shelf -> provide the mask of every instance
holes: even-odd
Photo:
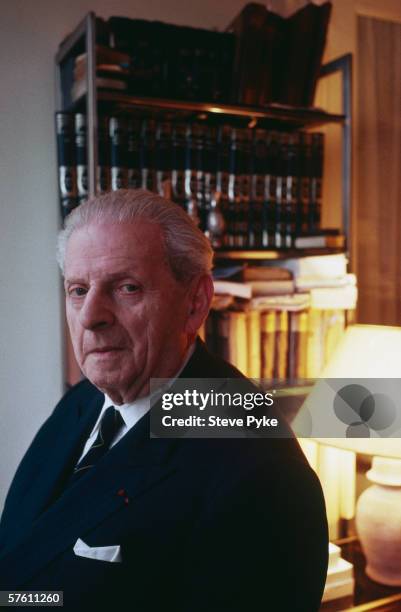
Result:
[[[330,255],[346,253],[345,249],[325,248],[310,248],[306,249],[268,249],[262,250],[219,249],[215,251],[215,260],[275,260],[295,258],[310,256]]]
[[[117,92],[99,91],[98,96],[99,101],[112,102],[121,108],[130,108],[135,107],[139,109],[150,108],[155,110],[195,114],[200,119],[199,115],[207,114],[215,117],[221,115],[246,119],[255,123],[261,120],[267,120],[288,124],[295,128],[320,125],[330,123],[342,123],[346,118],[342,115],[331,114],[319,109],[297,108],[281,105],[269,105],[263,108],[212,103],[206,102],[183,101],[161,98],[154,98],[131,95]]]
[[[315,127],[327,124],[342,124],[345,120],[345,115],[328,113],[321,109],[315,108],[297,108],[283,105],[273,104],[263,107],[242,106],[205,102],[200,102],[138,96],[116,91],[98,90],[97,95],[98,103],[112,107],[113,111],[139,111],[171,119],[175,117],[180,118],[201,120],[213,119],[220,123],[223,118],[228,117],[232,120],[242,121],[250,127],[261,126],[274,126],[289,129],[296,129],[310,127]],[[85,103],[85,94],[74,103],[70,110],[77,109]]]

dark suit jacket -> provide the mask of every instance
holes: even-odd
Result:
[[[101,609],[144,611],[209,612],[268,610],[313,612],[318,609],[327,570],[327,527],[323,497],[318,480],[308,465],[295,439],[150,439],[148,414],[116,444],[91,471],[63,493],[63,484],[80,454],[102,406],[103,395],[87,381],[83,381],[68,392],[39,431],[18,468],[7,498],[0,526],[0,590],[64,590],[64,609],[78,611]],[[204,345],[199,343],[182,377],[238,377],[243,376],[228,364],[208,353]],[[72,548],[79,537],[89,546],[121,546],[122,563],[113,563],[76,556]]]

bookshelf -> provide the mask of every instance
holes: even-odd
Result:
[[[55,58],[58,98],[57,103],[58,109],[68,112],[86,112],[87,122],[88,189],[90,197],[96,193],[96,171],[98,158],[97,145],[99,112],[113,112],[126,111],[138,116],[153,117],[159,119],[191,121],[198,118],[206,122],[225,122],[232,125],[257,126],[261,128],[294,131],[313,128],[324,125],[337,124],[342,132],[342,200],[341,204],[343,230],[347,251],[349,247],[351,196],[351,82],[352,58],[349,53],[326,64],[321,68],[320,76],[324,77],[339,72],[342,77],[342,113],[338,114],[328,113],[321,109],[311,108],[298,108],[275,104],[259,107],[209,103],[200,101],[186,101],[138,96],[114,91],[98,91],[96,85],[96,65],[95,46],[98,38],[104,35],[102,21],[98,19],[94,13],[90,11],[77,27],[61,44]],[[60,72],[62,66],[65,61],[83,52],[87,54],[86,84],[84,92],[76,102],[68,107],[63,107]],[[272,249],[267,249],[266,254],[267,259],[271,258]]]
[[[287,259],[302,259],[311,256],[320,256],[342,254],[349,258],[351,195],[351,83],[352,57],[348,54],[326,64],[321,68],[319,79],[340,72],[342,85],[342,112],[337,114],[329,113],[322,109],[292,107],[280,104],[267,104],[262,107],[191,100],[184,100],[136,95],[118,91],[107,91],[96,88],[96,43],[105,44],[106,36],[103,22],[91,11],[77,27],[61,44],[55,58],[58,97],[57,108],[66,113],[86,113],[88,196],[95,196],[98,162],[98,143],[100,131],[100,119],[102,115],[127,114],[133,118],[172,122],[201,122],[205,125],[218,126],[225,124],[231,127],[246,128],[250,131],[255,127],[262,130],[275,130],[291,134],[302,130],[307,132],[328,124],[338,126],[342,136],[342,231],[345,238],[344,248],[291,248],[287,246],[255,248],[224,247],[215,249],[215,265],[233,265],[247,262],[251,265],[261,265],[276,261],[280,262]],[[61,85],[61,71],[64,63],[86,52],[86,73],[83,90],[73,103],[64,104]]]

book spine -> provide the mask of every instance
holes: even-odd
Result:
[[[74,115],[70,113],[60,112],[56,112],[56,130],[57,148],[59,193],[62,217],[64,218],[78,204],[77,195],[75,152]]]
[[[216,190],[217,152],[217,130],[212,126],[204,126],[204,188],[203,203],[201,215],[201,220],[203,232],[207,229],[208,217],[211,207],[211,202]]]
[[[82,203],[87,200],[88,196],[87,156],[87,148],[86,144],[87,140],[87,135],[86,116],[80,112],[75,115],[75,139],[77,184],[78,202]]]
[[[140,159],[141,185],[142,189],[153,191],[156,187],[156,183],[154,175],[154,164],[155,142],[155,125],[153,120],[142,120],[140,142]]]
[[[277,181],[279,157],[279,135],[275,132],[269,132],[267,136],[267,152],[265,173],[264,180],[263,224],[263,247],[276,247],[276,217],[278,213],[276,200],[277,198]]]
[[[250,159],[252,142],[251,137],[251,130],[247,129],[240,130],[239,149],[239,167],[240,185],[239,208],[238,239],[237,246],[244,248],[249,247],[250,234],[251,230],[250,217],[251,183],[250,174]]]
[[[286,203],[285,199],[286,177],[287,138],[288,134],[282,133],[279,138],[279,146],[276,182],[275,207],[274,206],[275,213],[274,217],[275,237],[274,243],[276,248],[282,248],[287,246],[286,241]]]
[[[205,190],[205,151],[204,147],[205,133],[205,129],[203,125],[194,124],[192,129],[193,145],[194,159],[195,181],[194,189],[195,199],[200,220],[200,224],[201,228],[206,227],[206,209],[204,196]]]
[[[109,118],[104,115],[99,115],[98,120],[98,157],[97,180],[97,193],[104,193],[110,190],[110,157],[111,147],[109,135]]]
[[[273,311],[266,311],[261,314],[261,369],[262,379],[270,381],[273,379],[274,371],[274,367],[275,345],[276,341],[275,337],[276,325],[276,313]]]
[[[247,374],[250,378],[259,379],[261,376],[261,316],[259,311],[255,310],[250,310],[247,314],[247,341],[248,363],[248,370]]]
[[[109,130],[111,149],[111,190],[116,190],[128,187],[126,158],[127,156],[127,134],[126,123],[123,117],[110,117],[109,122]]]
[[[299,135],[296,133],[288,134],[285,155],[284,183],[283,188],[284,214],[285,219],[284,240],[284,246],[290,248],[294,246],[297,222],[297,213],[299,194]]]
[[[297,230],[301,233],[307,233],[309,228],[310,210],[310,186],[312,170],[311,167],[311,133],[301,132],[300,135],[300,168],[299,203],[297,223]]]
[[[263,233],[266,227],[266,247],[268,243],[267,228],[268,224],[263,215],[265,179],[265,175],[267,152],[266,132],[263,130],[254,130],[251,147],[250,162],[250,188],[249,221],[249,247],[254,248],[259,248],[264,246]]]
[[[172,185],[172,195],[174,202],[175,202],[183,207],[185,206],[185,163],[186,141],[186,128],[185,124],[175,124],[173,129],[172,140],[172,173],[171,177]]]
[[[155,171],[156,191],[160,196],[164,196],[166,188],[167,181],[171,183],[171,177],[172,155],[171,151],[172,143],[172,127],[170,122],[160,122],[156,125],[155,138]]]
[[[231,217],[230,219],[230,206],[228,193],[229,189],[230,152],[231,132],[230,127],[222,125],[218,127],[217,136],[217,153],[216,176],[216,190],[220,195],[220,208],[226,222],[226,232],[224,238],[224,246],[233,246],[233,240],[234,236]]]
[[[288,311],[278,311],[276,314],[276,338],[274,366],[274,378],[278,380],[281,383],[287,379],[288,373]]]
[[[241,200],[241,153],[240,132],[237,128],[232,128],[230,134],[229,168],[228,187],[229,234],[228,239],[229,246],[238,247],[242,247],[241,222],[241,212],[240,208]]]
[[[224,312],[218,312],[218,324],[217,322],[218,336],[217,343],[218,355],[223,359],[229,361],[230,359],[230,346],[229,342],[230,332],[230,312]]]
[[[323,133],[313,133],[311,141],[311,158],[312,174],[310,184],[310,209],[309,230],[315,230],[320,227],[321,219],[322,188],[323,172],[323,160],[324,138]]]
[[[128,188],[133,189],[141,188],[140,154],[140,122],[137,120],[130,117],[127,120],[127,176]]]
[[[185,160],[184,179],[185,207],[188,211],[189,205],[196,201],[196,187],[197,169],[196,165],[197,161],[197,150],[196,152],[197,144],[197,132],[195,124],[187,124],[185,132]]]
[[[308,316],[306,311],[290,312],[289,315],[289,335],[288,358],[288,378],[294,383],[305,377],[306,369],[307,332],[307,324]]]

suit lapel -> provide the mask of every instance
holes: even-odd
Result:
[[[40,479],[34,481],[35,493],[30,497],[36,505],[32,510],[32,519],[34,519],[48,507],[59,495],[66,479],[71,472],[81,452],[83,446],[99,415],[103,402],[103,394],[97,393],[87,406],[79,405],[77,410],[71,412],[68,423],[63,423],[63,427],[58,430],[57,437],[53,441],[53,453],[45,458],[42,466]]]
[[[174,468],[168,459],[176,444],[176,440],[149,440],[149,415],[145,415],[137,425],[117,444],[107,453],[91,471],[63,493],[60,498],[41,515],[17,545],[5,553],[0,560],[0,574],[4,583],[15,588],[25,583],[56,556],[74,545],[76,539],[103,520],[109,515],[124,508],[126,497],[129,502],[172,472]],[[118,493],[124,490],[123,497]]]
[[[53,449],[52,455],[44,460],[41,470],[41,483],[38,491],[30,492],[31,505],[24,514],[21,523],[29,526],[11,546],[3,551],[0,560],[0,575],[5,585],[16,587],[25,583],[55,557],[73,545],[78,537],[97,524],[110,514],[124,507],[124,496],[118,495],[119,490],[126,491],[129,501],[170,474],[174,469],[168,459],[178,442],[173,439],[149,439],[149,414],[145,415],[99,462],[92,470],[64,492],[62,488],[66,478],[70,473],[80,454],[83,445],[94,425],[102,407],[103,395],[97,391],[87,405],[82,405],[73,411],[56,438],[43,447]],[[181,374],[180,378],[194,378],[207,375],[210,369],[210,357],[203,343],[198,340],[195,352]]]

